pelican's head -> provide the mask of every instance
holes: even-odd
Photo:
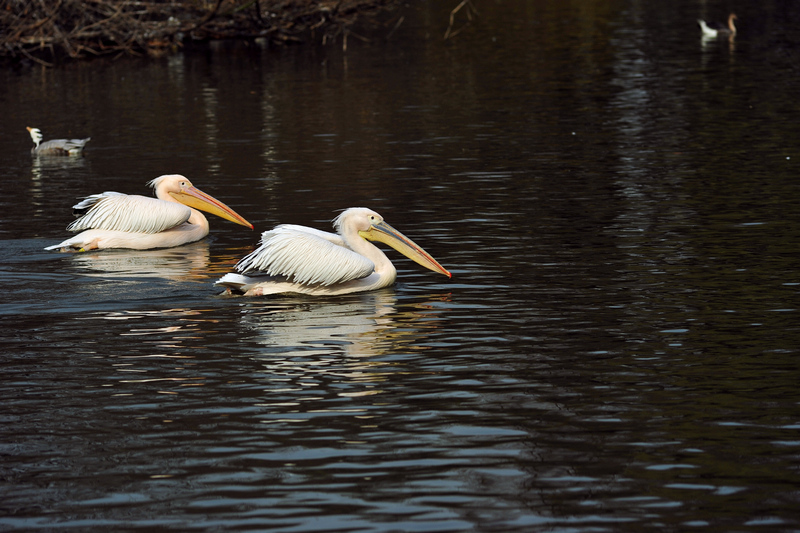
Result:
[[[372,241],[383,242],[422,266],[431,270],[451,277],[451,273],[439,264],[434,258],[418,245],[384,221],[383,217],[376,212],[366,208],[349,208],[334,219],[334,226],[340,234],[356,232],[363,238]]]
[[[37,147],[38,147],[43,137],[42,136],[40,129],[36,128],[26,127],[26,128],[29,132],[32,139],[36,146]]]
[[[154,188],[156,196],[160,199],[168,201],[175,201],[193,208],[207,212],[233,222],[253,229],[254,226],[222,202],[196,188],[185,176],[175,174],[161,176],[150,181],[148,185]]]

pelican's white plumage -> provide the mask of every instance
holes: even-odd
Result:
[[[162,232],[187,222],[191,215],[191,208],[185,205],[173,202],[164,201],[154,198],[136,195],[128,195],[116,192],[105,192],[87,197],[72,208],[76,211],[86,213],[66,227],[68,231],[82,231],[92,229],[153,234]],[[144,212],[148,212],[147,218],[140,215]]]
[[[333,295],[372,290],[391,285],[396,280],[396,269],[382,251],[368,241],[373,240],[384,242],[423,266],[450,277],[450,273],[419,246],[386,223],[378,213],[365,208],[349,208],[334,219],[335,234],[297,225],[282,225],[263,233],[259,247],[236,264],[237,273],[231,273],[218,280],[216,284],[227,287],[229,291],[252,296],[285,293],[298,293],[314,295]]]
[[[92,138],[78,139],[55,139],[41,143],[43,137],[41,131],[37,128],[27,127],[35,146],[30,151],[35,155],[81,155],[85,145]]]
[[[236,266],[242,272],[267,271],[270,275],[290,278],[296,283],[308,285],[320,284],[326,286],[365,277],[375,271],[373,262],[345,247],[344,241],[340,238],[337,244],[323,232],[293,225],[282,225],[271,231],[265,232],[259,249],[242,259]]]
[[[164,175],[147,183],[155,189],[156,198],[112,192],[107,192],[88,196],[72,208],[81,216],[66,228],[70,231],[83,232],[56,245],[50,246],[45,250],[82,251],[96,249],[119,248],[139,249],[168,248],[200,240],[208,234],[209,226],[207,219],[195,208],[203,210],[252,229],[252,225],[223,203],[194,187],[188,179],[181,175]]]

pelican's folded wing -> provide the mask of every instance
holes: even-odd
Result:
[[[187,221],[191,215],[191,209],[185,205],[137,195],[129,195],[113,192],[106,192],[101,194],[91,195],[72,207],[75,211],[82,215],[66,228],[70,231],[81,231],[89,229],[113,230],[126,232],[156,234],[177,226]]]
[[[284,225],[263,233],[259,248],[241,260],[236,266],[237,271],[246,274],[259,272],[275,276],[284,276],[294,282],[304,284],[320,284],[326,286],[366,277],[374,271],[374,264],[368,259],[343,246],[340,236],[300,226]]]

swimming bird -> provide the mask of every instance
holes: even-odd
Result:
[[[703,37],[714,38],[724,35],[735,35],[737,30],[734,24],[734,20],[738,19],[737,15],[731,13],[728,18],[727,27],[720,23],[714,22],[707,22],[701,19],[698,19],[698,23],[701,29]]]
[[[280,225],[272,230],[264,232],[258,248],[238,262],[235,267],[238,273],[229,273],[215,283],[227,288],[228,292],[254,296],[287,293],[298,293],[310,295],[337,295],[374,290],[394,284],[397,274],[396,269],[386,255],[369,241],[383,242],[424,267],[450,277],[450,273],[422,248],[384,221],[381,215],[367,208],[348,208],[333,220],[336,234],[298,225]]]
[[[28,127],[27,128],[35,145],[31,150],[32,154],[39,155],[80,155],[82,152],[86,143],[92,138],[78,139],[58,139],[47,141],[41,144],[42,136],[40,129]]]
[[[78,235],[45,249],[78,252],[97,249],[120,248],[136,249],[169,248],[200,240],[209,233],[209,223],[199,209],[252,229],[252,225],[225,204],[194,187],[188,179],[181,175],[164,175],[149,181],[147,185],[155,189],[156,198],[112,192],[107,192],[88,196],[72,208],[81,216],[67,227],[67,231],[82,231]]]

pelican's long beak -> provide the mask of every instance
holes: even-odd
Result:
[[[210,213],[233,222],[253,229],[253,225],[246,220],[224,203],[205,193],[193,186],[182,188],[181,192],[170,192],[169,194],[178,201],[190,207]]]
[[[359,234],[364,238],[369,240],[382,242],[390,246],[402,254],[424,267],[452,278],[452,274],[443,267],[429,254],[423,249],[401,233],[385,222],[381,222],[372,226],[366,231],[360,231]]]

